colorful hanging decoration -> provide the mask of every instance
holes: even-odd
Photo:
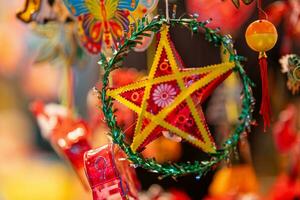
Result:
[[[127,159],[125,153],[116,145],[112,144],[108,144],[99,148],[91,150],[86,152],[84,156],[84,162],[86,174],[88,178],[93,195],[93,200],[118,199],[126,200],[127,199],[137,199],[138,191],[140,188],[139,182],[135,174],[135,170]]]
[[[33,15],[37,13],[35,12],[38,12],[41,6],[41,0],[26,0],[24,10],[23,10],[17,14],[17,17],[24,22],[27,23],[31,22],[33,19]]]
[[[77,40],[76,29],[76,24],[72,17],[69,13],[62,0],[54,0],[50,2],[47,0],[26,0],[25,7],[23,12],[17,14],[17,16],[21,21],[32,24],[31,28],[34,33],[41,37],[42,40],[37,48],[38,52],[34,60],[36,64],[37,63],[44,63],[49,62],[59,66],[69,68],[73,64],[78,61],[82,58],[82,51],[78,44]]]
[[[222,36],[215,30],[206,27],[207,23],[199,22],[194,18],[186,19],[166,19],[162,17],[148,21],[144,18],[139,21],[139,25],[117,50],[109,60],[102,54],[99,64],[103,66],[105,71],[102,81],[103,87],[99,96],[103,103],[102,108],[107,124],[111,131],[112,140],[126,152],[128,159],[132,161],[135,165],[165,176],[171,176],[175,177],[190,174],[196,174],[200,176],[207,172],[213,166],[228,157],[233,147],[237,145],[240,134],[250,129],[252,122],[251,111],[254,101],[251,95],[250,86],[251,82],[245,74],[240,62],[243,58],[237,55],[233,48],[231,38],[227,36]],[[200,105],[215,87],[227,77],[231,72],[233,68],[242,76],[243,88],[243,108],[240,117],[241,122],[231,137],[226,140],[222,150],[217,151],[211,137]],[[196,34],[201,28],[205,33],[206,39],[217,46],[224,45],[225,51],[229,53],[230,61],[221,64],[197,68],[182,68],[184,67],[168,35],[168,25],[182,25],[190,28]],[[109,78],[110,72],[120,66],[125,56],[138,43],[142,36],[150,36],[147,32],[151,31],[156,33],[160,31],[160,36],[159,43],[150,72],[149,76],[135,83],[118,88],[109,88]],[[183,138],[209,154],[212,158],[208,161],[196,161],[195,163],[167,164],[161,165],[152,159],[144,159],[137,151],[141,151],[152,141],[161,135],[164,130]],[[135,128],[135,134],[131,146],[124,141],[125,136],[121,129],[117,124],[112,105],[113,98],[127,106],[138,114],[138,119]]]
[[[266,128],[270,126],[270,114],[271,110],[270,105],[270,101],[268,85],[267,58],[266,52],[273,48],[275,46],[278,37],[276,28],[272,23],[267,20],[262,19],[262,13],[260,13],[260,19],[251,23],[248,27],[245,34],[247,45],[253,50],[259,52],[259,62],[261,74],[262,86],[262,98],[260,110],[260,114],[262,115],[264,123],[264,131],[266,131]],[[259,9],[262,9],[258,0]]]
[[[46,0],[25,0],[25,5],[23,10],[18,13],[17,12],[17,17],[22,21],[26,23],[35,22],[42,24],[44,24],[50,21],[65,21],[69,16],[64,5],[63,4],[62,0],[53,0],[50,4],[50,1]]]
[[[191,14],[196,13],[198,21],[203,21],[207,19],[207,18],[211,18],[211,22],[209,25],[210,28],[214,28],[223,27],[219,30],[224,34],[234,34],[238,32],[240,28],[247,20],[253,12],[255,4],[247,5],[242,4],[238,9],[233,5],[231,1],[227,0],[226,1],[216,0],[186,0],[185,3],[187,10],[187,12]]]
[[[179,63],[179,56],[170,40],[168,28],[166,25],[160,33],[160,39],[151,69],[150,68],[149,76],[135,83],[118,88],[109,90],[107,94],[121,103],[138,113],[138,117],[133,140],[131,147],[133,151],[141,151],[147,145],[161,135],[162,131],[169,131],[181,137],[192,144],[206,152],[215,153],[215,148],[214,143],[207,127],[203,113],[200,106],[195,106],[202,103],[215,87],[230,74],[234,66],[234,62],[230,62],[199,68],[189,68],[183,69],[182,63]]]
[[[31,107],[33,112],[37,118],[41,128],[44,137],[51,143],[56,152],[66,158],[71,164],[81,180],[85,186],[87,186],[87,182],[85,178],[83,164],[83,156],[85,152],[91,149],[89,142],[90,132],[89,128],[83,120],[71,118],[69,115],[67,108],[55,104],[45,105],[41,102],[34,102]]]
[[[290,54],[282,57],[279,61],[281,65],[281,69],[282,73],[286,73],[287,75],[288,80],[287,81],[287,86],[288,88],[292,93],[294,95],[299,92],[300,86],[300,58],[298,55],[294,54]]]
[[[86,1],[82,0],[64,0],[65,4],[73,15],[77,17],[78,21],[78,35],[83,46],[87,49],[89,53],[98,54],[103,50],[109,51],[112,47],[117,48],[119,42],[121,42],[126,35],[130,32],[130,23],[152,11],[158,3],[158,0],[150,0],[152,1],[144,0],[139,1],[133,0],[119,0],[115,1],[109,0],[90,0]]]
[[[300,1],[296,0],[288,0],[284,1],[280,0],[282,1],[276,1],[268,6],[266,9],[266,13],[268,14],[269,18],[268,18],[274,25],[278,27],[279,27],[281,23],[283,26],[283,35],[281,45],[281,54],[283,55],[292,53],[293,47],[294,47],[298,44],[299,46],[300,40],[299,41],[300,35]]]

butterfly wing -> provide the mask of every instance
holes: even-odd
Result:
[[[118,5],[118,9],[123,10],[128,10],[132,11],[136,10],[137,7],[140,1],[138,0],[120,0]]]
[[[85,0],[63,0],[65,4],[68,9],[74,16],[78,16],[80,15],[89,13],[89,11],[86,5]]]

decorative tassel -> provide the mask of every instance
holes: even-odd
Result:
[[[271,115],[270,99],[268,85],[268,71],[267,56],[265,52],[260,52],[259,58],[260,70],[262,85],[262,97],[260,110],[260,114],[262,115],[264,122],[264,131],[266,131],[266,128],[270,126],[270,113]]]

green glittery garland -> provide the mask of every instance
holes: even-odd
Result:
[[[160,174],[162,178],[170,176],[174,178],[190,174],[194,174],[198,178],[207,173],[210,169],[223,160],[228,160],[235,149],[242,133],[250,132],[250,128],[252,123],[252,112],[255,100],[252,95],[251,88],[253,84],[246,74],[240,62],[245,60],[245,58],[238,55],[233,47],[232,41],[230,36],[222,36],[218,30],[211,29],[206,26],[209,22],[197,22],[196,17],[198,16],[192,16],[191,18],[173,19],[168,20],[162,17],[156,17],[151,21],[149,21],[145,18],[143,18],[136,23],[132,28],[133,30],[129,38],[120,44],[117,49],[113,51],[113,56],[108,59],[102,53],[99,63],[104,69],[103,79],[102,77],[103,86],[101,91],[98,91],[102,104],[102,110],[104,114],[105,120],[109,128],[113,143],[117,144],[127,155],[129,160],[133,163],[134,167],[141,167],[155,173]],[[230,54],[230,61],[235,62],[235,66],[234,71],[239,74],[243,85],[242,100],[242,110],[239,119],[240,121],[232,135],[227,140],[223,145],[223,148],[218,150],[215,154],[210,154],[210,160],[189,162],[185,163],[173,163],[159,164],[153,159],[144,159],[140,153],[136,153],[131,150],[130,145],[124,141],[125,136],[121,129],[117,124],[116,118],[112,107],[113,103],[113,99],[107,96],[106,94],[109,83],[109,76],[111,71],[119,67],[127,54],[140,42],[143,36],[150,36],[149,32],[158,33],[164,24],[172,26],[178,25],[187,27],[194,33],[199,33],[200,28],[204,31],[206,40],[217,46],[223,45],[225,50]]]

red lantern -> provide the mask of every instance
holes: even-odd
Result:
[[[260,110],[260,114],[262,115],[264,123],[264,131],[266,131],[266,127],[270,126],[270,112],[271,114],[270,99],[268,85],[268,76],[267,61],[267,57],[266,52],[273,48],[277,42],[278,36],[277,31],[274,25],[267,20],[261,19],[253,22],[249,25],[246,31],[245,35],[246,41],[249,47],[253,50],[259,52],[259,62],[261,74],[262,86],[262,98]]]
[[[126,154],[119,148],[113,144],[108,144],[96,149],[85,152],[84,159],[85,169],[93,194],[93,200],[104,200],[137,199],[138,188],[140,187],[133,167],[130,167],[130,163],[126,158]]]
[[[71,118],[67,117],[68,118],[59,118],[56,127],[54,128],[50,137],[50,141],[54,148],[68,160],[69,160],[82,182],[87,186],[87,182],[84,174],[84,170],[83,157],[85,152],[91,149],[88,139],[90,135],[90,131],[87,125],[84,121],[80,120],[75,120]]]
[[[78,175],[83,184],[88,188],[88,184],[84,173],[83,156],[85,152],[91,149],[88,139],[91,134],[89,128],[86,123],[82,120],[78,119],[74,119],[70,117],[67,109],[63,106],[55,104],[50,104],[44,105],[44,103],[39,101],[35,101],[31,106],[31,110],[35,115],[37,119],[40,126],[43,137],[48,140],[56,151],[58,153],[67,159],[71,164]]]
[[[275,143],[280,153],[286,153],[290,151],[297,143],[297,132],[296,128],[297,114],[297,110],[295,106],[293,105],[289,105],[285,110],[281,112],[278,122],[274,125],[274,129],[273,131]]]
[[[226,1],[216,0],[185,0],[186,4],[187,10],[190,15],[195,13],[199,15],[198,20],[203,21],[207,20],[208,18],[212,18],[212,22],[209,25],[209,27],[214,28],[221,27],[221,32],[228,34],[228,33],[232,34],[238,31],[239,29],[251,15],[252,12],[256,4],[247,5],[241,4],[239,10],[234,6],[231,1],[227,0]]]

